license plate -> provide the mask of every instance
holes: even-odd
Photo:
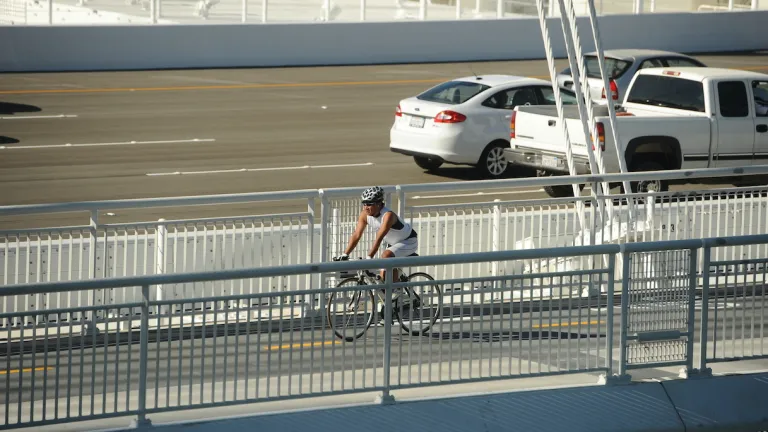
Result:
[[[416,128],[423,128],[425,123],[425,118],[423,117],[412,116],[410,120],[410,126]]]
[[[559,161],[557,157],[549,156],[542,156],[542,165],[549,167],[556,168],[560,167],[559,166]]]

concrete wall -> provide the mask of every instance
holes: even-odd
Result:
[[[538,19],[414,22],[194,25],[102,26],[51,26],[0,27],[0,70],[5,72],[152,69],[366,64],[524,59],[545,58]],[[768,11],[753,12],[614,15],[600,17],[599,22],[604,48],[649,48],[691,52],[736,51],[768,48],[768,38],[754,36],[762,34],[768,18]],[[557,20],[552,20],[550,29],[557,56],[564,56],[562,31]],[[591,33],[583,32],[584,49],[591,49]]]

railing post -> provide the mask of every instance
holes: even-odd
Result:
[[[268,19],[268,0],[262,0],[262,23],[267,23]]]
[[[697,283],[698,277],[697,273],[698,261],[698,249],[691,249],[689,260],[689,288],[688,311],[688,320],[686,356],[686,376],[694,372],[694,346],[695,324],[695,300]]]
[[[360,21],[363,21],[363,23],[366,19],[366,0],[360,0]]]
[[[308,241],[307,248],[307,263],[313,263],[314,261],[315,212],[315,197],[308,198],[308,205],[307,209],[308,213],[307,228]],[[306,294],[304,301],[304,316],[314,315],[315,307],[314,294]],[[307,289],[311,289],[316,286],[317,274],[311,273],[307,275],[307,281],[308,285]]]
[[[327,262],[329,259],[328,255],[329,239],[328,230],[330,215],[330,208],[327,197],[325,194],[323,189],[319,189],[318,192],[321,207],[320,212],[320,224],[319,257],[319,262]],[[320,273],[319,287],[325,287],[326,285],[327,273]],[[321,300],[318,308],[323,308],[325,307],[324,303],[325,295],[320,295]]]
[[[384,299],[385,303],[384,316],[384,334],[383,375],[383,390],[381,395],[376,398],[376,402],[384,405],[391,404],[395,402],[394,396],[390,395],[391,383],[391,351],[392,323],[393,311],[392,306],[394,268],[390,267],[386,269],[386,278],[384,282],[384,288],[385,292]]]
[[[627,343],[628,311],[631,265],[631,253],[622,250],[622,255],[623,261],[621,303],[621,316],[620,339],[620,354],[619,377],[627,376],[627,366],[626,349]]]
[[[166,262],[165,254],[167,234],[167,229],[164,218],[161,218],[157,221],[159,222],[156,228],[156,246],[155,244],[156,265],[155,274],[165,274]],[[158,284],[156,288],[156,300],[161,300],[164,298],[163,293],[163,286]]]
[[[148,369],[148,339],[149,317],[149,285],[142,285],[142,292],[141,320],[140,333],[140,353],[139,376],[139,386],[138,415],[137,419],[133,421],[131,427],[136,428],[151,426],[151,421],[146,416],[147,371]]]
[[[501,212],[500,199],[495,199],[493,208],[492,229],[492,243],[491,247],[493,252],[501,251],[502,236],[501,221]],[[491,264],[491,275],[495,277],[500,275],[500,261],[494,260]]]
[[[89,243],[91,248],[89,272],[88,278],[92,279],[96,278],[96,270],[98,259],[98,210],[91,210],[89,228],[90,236]],[[95,324],[97,316],[97,310],[91,310],[88,314],[87,320],[83,323],[82,332],[83,335],[92,335],[93,333],[98,334],[98,329]],[[96,289],[91,289],[88,293],[88,306],[95,306],[96,300]]]
[[[608,376],[613,376],[613,355],[612,351],[614,346],[613,340],[614,330],[614,312],[615,308],[613,307],[614,297],[614,284],[615,274],[616,254],[609,254],[608,271],[608,279],[606,308],[607,312],[607,326],[606,357],[606,366],[608,370]]]
[[[622,260],[622,281],[621,304],[620,350],[618,374],[614,374],[613,359],[614,315],[613,298],[615,286],[614,284],[616,260],[616,254],[611,254],[608,258],[609,276],[607,292],[607,333],[609,333],[607,343],[606,363],[608,370],[607,376],[601,376],[597,383],[604,384],[627,384],[631,382],[631,376],[627,374],[627,361],[626,356],[627,334],[628,319],[627,314],[628,308],[630,283],[629,279],[630,271],[630,253],[625,251],[623,245],[621,252]]]
[[[708,343],[708,313],[709,297],[710,275],[711,249],[710,245],[704,243],[703,250],[702,275],[702,287],[700,335],[700,350],[698,372],[701,375],[711,375],[711,370],[706,367],[707,361]]]

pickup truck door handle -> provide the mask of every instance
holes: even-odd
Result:
[[[549,120],[548,122],[548,126],[552,127],[556,125],[556,121],[554,120]]]
[[[759,133],[763,133],[768,132],[768,125],[764,124],[760,124],[756,126],[756,131]]]

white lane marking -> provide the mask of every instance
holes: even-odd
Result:
[[[503,195],[525,193],[529,193],[544,192],[544,189],[527,189],[523,190],[500,192],[482,192],[482,191],[474,193],[458,194],[443,195],[423,196],[415,196],[411,199],[438,199],[442,198],[463,197],[479,196],[488,195]]]
[[[292,170],[315,169],[337,168],[352,167],[371,166],[375,164],[371,162],[364,163],[343,164],[323,165],[309,165],[286,167],[249,168],[245,168],[222,170],[185,171],[166,172],[156,173],[147,173],[146,176],[159,176],[182,175],[211,174],[234,173],[250,172],[273,171]]]
[[[212,142],[216,139],[202,139],[194,138],[196,139],[174,140],[142,141],[113,142],[109,143],[96,143],[74,144],[69,143],[65,144],[44,145],[32,146],[0,146],[0,150],[5,149],[5,150],[18,149],[32,149],[55,148],[78,147],[107,146],[137,145],[156,144],[170,144],[181,143],[204,142]]]
[[[37,119],[60,118],[74,118],[79,116],[71,114],[60,114],[58,115],[48,115],[26,116],[0,116],[0,120],[11,120],[32,119]]]

